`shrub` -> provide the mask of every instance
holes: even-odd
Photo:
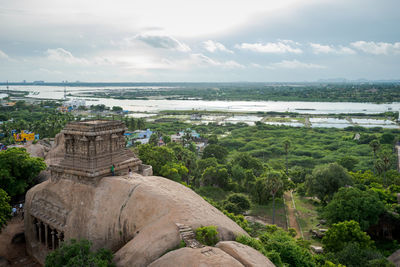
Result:
[[[233,213],[238,214],[242,213],[249,209],[250,209],[251,203],[247,196],[243,194],[238,193],[234,193],[234,194],[229,195],[227,199],[224,204],[224,208],[228,211]]]
[[[102,248],[94,252],[90,250],[91,246],[91,242],[87,240],[79,240],[71,239],[70,241],[62,244],[61,247],[50,253],[46,258],[45,263],[45,267],[77,266],[100,266],[98,267],[115,266],[112,262],[113,255],[111,251]]]
[[[204,226],[206,227],[201,227],[196,229],[196,239],[201,243],[208,246],[214,246],[219,240],[218,236],[217,227],[215,226]]]

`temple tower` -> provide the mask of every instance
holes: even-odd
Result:
[[[90,121],[74,122],[70,123],[60,132],[64,134],[65,142],[65,153],[64,158],[61,162],[50,166],[52,180],[57,180],[63,178],[70,179],[85,183],[92,183],[105,176],[111,176],[110,168],[113,164],[115,167],[115,172],[120,175],[128,173],[128,168],[135,172],[141,172],[141,161],[129,149],[125,148],[125,140],[124,133],[126,129],[125,125],[119,121],[97,120],[88,120]]]

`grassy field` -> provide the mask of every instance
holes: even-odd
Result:
[[[293,196],[298,214],[298,221],[300,225],[305,239],[312,241],[313,244],[317,244],[320,243],[316,240],[312,239],[309,230],[312,229],[324,228],[324,226],[320,227],[316,226],[319,222],[317,210],[318,206],[314,201],[308,198],[302,197],[295,193],[294,192]]]
[[[272,216],[273,212],[272,201],[271,201],[266,205],[258,205],[254,204],[250,211],[249,210],[248,216],[250,216],[249,220],[253,219],[259,222],[263,222],[265,224],[272,224]],[[276,225],[285,229],[287,228],[286,214],[285,210],[285,206],[282,198],[278,198],[280,199],[276,199],[275,222]]]

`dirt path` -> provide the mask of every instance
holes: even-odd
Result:
[[[11,264],[11,266],[20,267],[24,266],[31,267],[39,267],[40,265],[34,261],[31,257],[26,254],[25,244],[24,240],[17,243],[12,243],[12,239],[16,234],[24,232],[24,226],[23,221],[20,216],[17,216],[8,221],[7,226],[3,228],[0,234],[0,257],[6,258]]]
[[[285,192],[284,196],[287,207],[288,216],[289,226],[287,227],[293,228],[295,229],[297,233],[296,238],[302,237],[301,236],[301,231],[297,222],[296,217],[296,210],[294,206],[293,207],[293,202],[292,198],[291,193],[292,192],[288,191],[286,192]]]

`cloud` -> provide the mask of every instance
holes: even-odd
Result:
[[[295,69],[323,69],[327,67],[320,65],[311,63],[307,63],[301,62],[297,60],[290,60],[292,61],[287,60],[283,60],[283,61],[275,63],[270,64],[270,67],[276,68]]]
[[[175,50],[183,52],[187,52],[191,51],[191,48],[187,45],[170,36],[156,35],[139,34],[135,36],[135,39],[139,40],[154,48],[159,48]]]
[[[358,42],[354,42],[350,45],[359,50],[369,54],[380,55],[396,54],[400,54],[400,42],[392,43],[379,42],[377,43],[373,42],[357,41]]]
[[[351,48],[342,46],[336,47],[328,45],[324,45],[316,43],[310,43],[310,45],[313,50],[314,54],[330,54],[328,53],[337,54],[355,54],[356,52],[352,49]]]
[[[0,59],[9,59],[9,56],[1,50],[0,51]]]
[[[215,60],[202,54],[191,54],[190,59],[191,57],[191,63],[194,64],[202,66],[217,66],[225,68],[243,68],[245,67],[241,64],[237,62],[232,60],[226,61],[221,61]]]
[[[48,59],[56,61],[58,61],[70,64],[86,64],[90,63],[85,59],[81,58],[78,58],[72,55],[72,53],[62,48],[57,48],[55,49],[47,49],[46,54]]]
[[[280,40],[280,41],[273,43],[243,43],[239,45],[235,45],[235,47],[239,49],[253,51],[253,52],[268,53],[275,53],[279,54],[288,53],[292,53],[299,54],[303,52],[300,48],[296,47],[293,47],[299,45],[299,43],[294,42],[290,40]]]
[[[215,42],[211,40],[210,40],[203,42],[203,45],[206,50],[212,53],[219,51],[230,53],[234,53],[234,52],[228,49],[222,44],[218,42]]]

